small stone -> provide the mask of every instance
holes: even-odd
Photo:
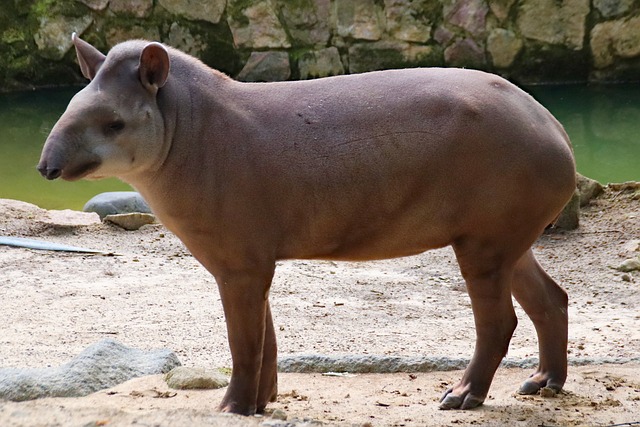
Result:
[[[226,375],[214,370],[209,370],[202,368],[194,368],[178,366],[165,375],[165,380],[170,388],[177,389],[216,389],[225,387],[230,383]]]
[[[272,412],[271,417],[273,419],[285,421],[286,421],[288,416],[287,415],[285,411],[281,409],[276,409]]]
[[[86,212],[94,212],[98,214],[101,220],[108,215],[139,212],[142,213],[152,213],[146,202],[139,193],[132,191],[123,191],[121,192],[107,192],[99,194],[90,199],[84,206],[83,209]]]
[[[622,281],[627,282],[632,282],[632,277],[628,274],[623,274],[621,277]]]
[[[143,213],[139,213],[129,213],[108,215],[104,217],[103,221],[112,223],[126,230],[131,231],[137,230],[145,225],[152,224],[156,222],[156,218],[153,214]]]
[[[640,271],[640,257],[636,258],[628,259],[622,262],[619,266],[615,267],[616,270],[623,272],[625,272]]]
[[[543,387],[540,391],[541,398],[542,397],[547,398],[551,398],[556,397],[558,393],[555,389],[548,387]]]

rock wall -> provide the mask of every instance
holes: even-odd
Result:
[[[118,42],[132,38],[159,40],[199,57],[208,64],[242,80],[250,81],[302,79],[388,68],[423,66],[459,66],[493,71],[521,83],[583,81],[640,81],[640,0],[206,0],[6,0],[0,11],[0,90],[81,82],[71,47],[70,32],[75,31],[88,41],[105,51]]]

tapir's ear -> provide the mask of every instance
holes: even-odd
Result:
[[[164,86],[168,77],[170,66],[170,62],[168,53],[166,49],[162,44],[155,42],[151,42],[145,46],[141,54],[139,68],[140,80],[145,87],[152,92]]]
[[[75,32],[72,35],[72,40],[75,47],[77,56],[82,73],[87,79],[92,80],[95,76],[107,56],[103,54],[90,44],[79,38]]]

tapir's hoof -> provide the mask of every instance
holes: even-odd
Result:
[[[548,381],[546,384],[541,384],[533,380],[529,379],[523,383],[518,391],[518,394],[523,395],[531,395],[536,394],[543,388],[547,388],[553,390],[557,394],[562,390],[562,386],[559,386]]]
[[[464,410],[468,409],[472,409],[482,405],[484,401],[484,398],[477,397],[470,394],[466,394],[465,396],[458,396],[451,394],[452,389],[448,389],[444,394],[440,401],[439,409],[445,410],[454,409],[460,409]]]

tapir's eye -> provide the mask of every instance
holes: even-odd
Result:
[[[105,128],[106,133],[116,133],[121,131],[124,129],[125,125],[124,121],[120,120],[116,120],[107,124]]]

